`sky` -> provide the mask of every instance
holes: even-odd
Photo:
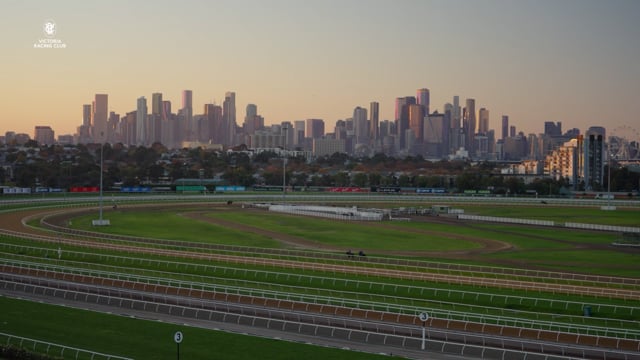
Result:
[[[526,134],[544,132],[544,121],[561,121],[564,129],[577,128],[584,132],[591,126],[604,126],[612,133],[640,129],[640,118],[634,106],[640,97],[640,0],[327,0],[317,1],[279,0],[83,1],[57,0],[1,0],[0,5],[0,135],[13,130],[33,135],[35,125],[50,125],[58,135],[74,133],[82,121],[82,104],[90,104],[97,93],[109,94],[109,110],[123,115],[136,108],[136,99],[145,95],[150,109],[151,93],[162,92],[165,100],[171,100],[174,113],[181,107],[181,91],[192,90],[194,113],[201,113],[205,103],[222,104],[226,91],[235,91],[238,123],[242,124],[247,104],[254,103],[267,124],[311,118],[323,118],[329,133],[336,120],[352,117],[354,108],[380,102],[380,119],[393,120],[395,98],[416,95],[417,88],[430,88],[432,110],[443,111],[444,105],[458,94],[463,107],[465,98],[476,99],[476,110],[484,107],[490,111],[490,126],[499,132],[501,115],[509,115],[510,124]],[[54,39],[66,47],[58,49],[33,48],[45,35],[42,25],[50,20],[56,23]]]

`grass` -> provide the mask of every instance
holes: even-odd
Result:
[[[462,250],[478,246],[470,241],[447,238],[447,234],[505,241],[515,246],[513,251],[485,255],[479,258],[490,264],[517,264],[521,267],[636,277],[640,268],[637,255],[620,251],[575,249],[576,244],[609,244],[617,235],[561,229],[473,223],[463,227],[428,223],[392,223],[393,228],[309,218],[300,218],[263,212],[257,213],[228,211],[212,211],[211,216],[230,221],[342,247],[358,249],[377,245],[380,253],[401,248],[424,246],[425,239],[431,242],[432,249],[451,250],[462,244]],[[238,272],[222,271],[193,267],[170,268],[142,262],[125,264],[134,268],[145,268],[176,272],[176,277],[197,274],[225,277],[233,285],[233,279],[258,281],[266,284],[281,284],[285,286],[305,285],[322,293],[328,291],[356,291],[363,296],[367,294],[405,296],[413,301],[424,301],[425,305],[446,310],[448,306],[467,307],[473,305],[494,306],[498,308],[529,310],[538,312],[581,315],[581,304],[622,304],[622,302],[608,299],[538,293],[526,293],[514,290],[440,284],[382,278],[243,265],[218,262],[207,262],[213,266],[219,265],[229,268],[237,268]],[[95,229],[89,223],[96,215],[73,219],[74,226],[83,226],[87,229],[113,232],[132,231],[129,235],[170,239],[175,238],[193,242],[231,241],[236,246],[238,239],[250,239],[255,233],[222,228],[218,226],[180,216],[178,208],[164,211],[108,212],[113,227]],[[555,303],[506,300],[508,295],[518,300],[521,296],[555,299],[561,302]],[[638,320],[638,314],[615,314],[602,310],[597,316]],[[263,237],[247,242],[245,246],[265,247],[271,239]],[[354,289],[353,284],[357,280],[379,282],[384,285],[372,285]],[[110,263],[97,255],[77,260],[99,263]],[[428,303],[425,299],[449,301],[458,305]],[[289,275],[278,277],[268,275],[265,271],[280,271]],[[569,309],[563,307],[562,300],[579,303]],[[170,341],[173,330],[157,336]],[[318,278],[325,277],[338,279],[336,285]],[[298,274],[310,276],[301,285]],[[175,258],[170,260],[193,263],[205,263]],[[453,295],[447,294],[449,289],[460,290]],[[410,290],[402,285],[415,286],[417,290]],[[478,299],[472,293],[484,293]],[[193,339],[188,333],[184,330],[185,338]],[[257,354],[254,358],[270,358]]]
[[[597,245],[607,246],[620,238],[618,234],[584,231],[561,228],[550,228],[500,224],[466,223],[459,226],[425,222],[395,222],[392,228],[382,227],[376,224],[337,222],[329,220],[261,212],[253,212],[228,209],[224,211],[210,211],[208,216],[269,231],[302,238],[341,249],[368,249],[371,253],[383,256],[389,255],[388,251],[412,252],[433,251],[455,251],[477,249],[480,245],[464,238],[476,238],[501,241],[513,245],[513,250],[483,256],[477,259],[486,263],[516,263],[522,266],[540,266],[549,270],[558,270],[607,275],[634,276],[640,268],[637,258],[633,253],[611,250],[597,250],[602,255],[599,259],[586,249],[580,250],[575,247]],[[95,215],[85,215],[73,220],[73,227],[94,231],[189,241],[253,247],[284,247],[278,241],[252,232],[226,228],[210,223],[194,220],[179,214],[176,209],[162,211],[110,212],[111,227],[94,228],[90,224]]]
[[[109,211],[108,216],[111,226],[95,228],[91,225],[91,221],[95,219],[95,214],[78,216],[72,220],[72,228],[89,231],[97,231],[110,234],[115,234],[194,242],[255,247],[268,247],[275,248],[282,247],[281,243],[267,237],[223,227],[190,219],[170,210],[165,211]]]
[[[180,347],[180,357],[186,359],[214,359],[237,360],[270,359],[296,359],[303,358],[307,360],[344,359],[385,359],[385,356],[343,350],[210,330],[200,328],[132,318],[8,298],[0,296],[0,306],[3,310],[0,316],[0,332],[16,335],[83,349],[142,360],[152,360],[173,358],[176,354],[176,345],[173,340],[173,335],[177,330],[183,333],[184,339]]]

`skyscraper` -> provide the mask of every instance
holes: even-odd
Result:
[[[226,92],[224,101],[223,106],[223,122],[224,130],[226,131],[224,144],[229,145],[234,145],[234,141],[236,130],[237,123],[236,120],[236,111],[235,96],[235,92]]]
[[[424,111],[424,106],[417,104],[408,104],[408,118],[409,116],[408,124],[408,128],[412,130],[415,137],[416,143],[422,143],[424,139],[424,120],[425,116]]]
[[[324,121],[321,119],[307,119],[306,122],[306,136],[307,138],[316,139],[320,138],[325,135],[324,134]]]
[[[469,152],[470,156],[474,154],[473,148],[475,132],[476,132],[476,124],[475,103],[475,99],[468,98],[466,101],[464,110],[463,115],[463,127],[465,135],[465,147]]]
[[[92,111],[92,105],[90,104],[84,104],[83,107],[83,120],[82,125],[85,126],[90,127],[91,125]]]
[[[560,122],[555,123],[551,121],[546,121],[544,124],[544,134],[550,136],[562,136],[562,123]]]
[[[147,139],[147,134],[146,130],[147,126],[147,112],[148,114],[146,98],[143,96],[137,99],[136,124],[136,145],[141,146],[146,145]]]
[[[369,127],[367,121],[367,110],[359,106],[354,109],[353,115],[354,129],[356,144],[361,144],[368,143],[368,139]]]
[[[486,108],[482,108],[479,110],[479,114],[478,133],[486,135],[489,131],[489,110],[485,109]]]
[[[182,94],[182,109],[181,107],[184,122],[183,127],[183,133],[185,140],[191,141],[196,139],[195,133],[196,127],[194,126],[193,115],[192,90],[184,90]]]
[[[503,140],[509,136],[509,132],[508,134],[509,128],[509,118],[507,115],[503,115],[502,118],[502,123],[501,139],[503,139]]]
[[[162,93],[153,93],[152,96],[152,115],[156,115],[160,118],[162,114],[163,107],[162,102],[163,104],[163,98]]]
[[[303,147],[304,143],[305,133],[305,121],[303,120],[296,120],[294,123],[294,130],[293,145],[300,147]]]
[[[255,131],[255,120],[257,115],[257,106],[254,104],[248,104],[246,108],[246,113],[243,125],[243,128],[245,135],[252,135]]]
[[[370,141],[376,144],[379,137],[379,102],[370,102],[370,111],[369,115],[370,117],[369,126],[370,128],[369,133]]]
[[[402,150],[406,149],[406,132],[409,128],[409,105],[416,104],[416,98],[411,96],[409,97],[401,97],[396,99],[396,106],[395,110],[396,118],[396,130],[399,140],[398,144],[400,149]]]
[[[584,137],[584,158],[584,165],[583,169],[585,186],[587,190],[602,189],[604,176],[604,163],[606,159],[605,154],[605,148],[606,130],[602,127],[590,127],[587,131]]]
[[[108,118],[108,94],[96,94],[95,99],[93,103],[92,122],[92,138],[95,143],[103,143],[107,141],[108,135],[108,128],[107,124]]]
[[[430,114],[430,96],[429,89],[425,88],[422,88],[417,90],[417,94],[416,98],[417,100],[417,104],[423,107],[423,114],[427,115]]]

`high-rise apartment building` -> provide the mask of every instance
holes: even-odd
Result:
[[[584,164],[583,168],[584,174],[583,176],[585,184],[586,190],[601,189],[604,183],[604,165],[606,160],[608,160],[605,155],[605,148],[606,130],[602,127],[590,127],[585,134],[584,139]]]

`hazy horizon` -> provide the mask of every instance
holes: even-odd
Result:
[[[519,132],[542,133],[544,121],[562,121],[563,129],[578,128],[584,132],[589,126],[604,126],[609,131],[626,126],[639,130],[640,124],[632,107],[640,93],[640,27],[637,23],[640,2],[631,0],[598,1],[594,0],[530,1],[487,0],[471,1],[356,0],[311,2],[287,1],[192,1],[147,3],[122,1],[99,2],[6,0],[0,4],[2,41],[0,87],[3,108],[0,135],[10,130],[32,135],[36,125],[51,125],[57,135],[74,133],[82,121],[82,104],[90,104],[97,93],[109,94],[109,110],[123,115],[136,108],[136,99],[160,91],[176,113],[181,106],[181,90],[192,89],[194,114],[202,113],[204,103],[222,103],[226,91],[236,92],[237,123],[241,125],[247,103],[254,103],[267,124],[311,118],[323,118],[330,133],[336,120],[351,117],[356,106],[368,108],[370,101],[380,102],[380,119],[394,120],[395,97],[414,96],[418,88],[430,88],[432,110],[443,111],[443,105],[458,94],[463,107],[465,98],[476,98],[476,110],[484,107],[490,111],[490,128],[498,130],[501,116],[506,113]],[[47,19],[55,21],[58,30],[53,37],[67,46],[62,49],[38,49],[33,46],[45,37],[42,27]]]

